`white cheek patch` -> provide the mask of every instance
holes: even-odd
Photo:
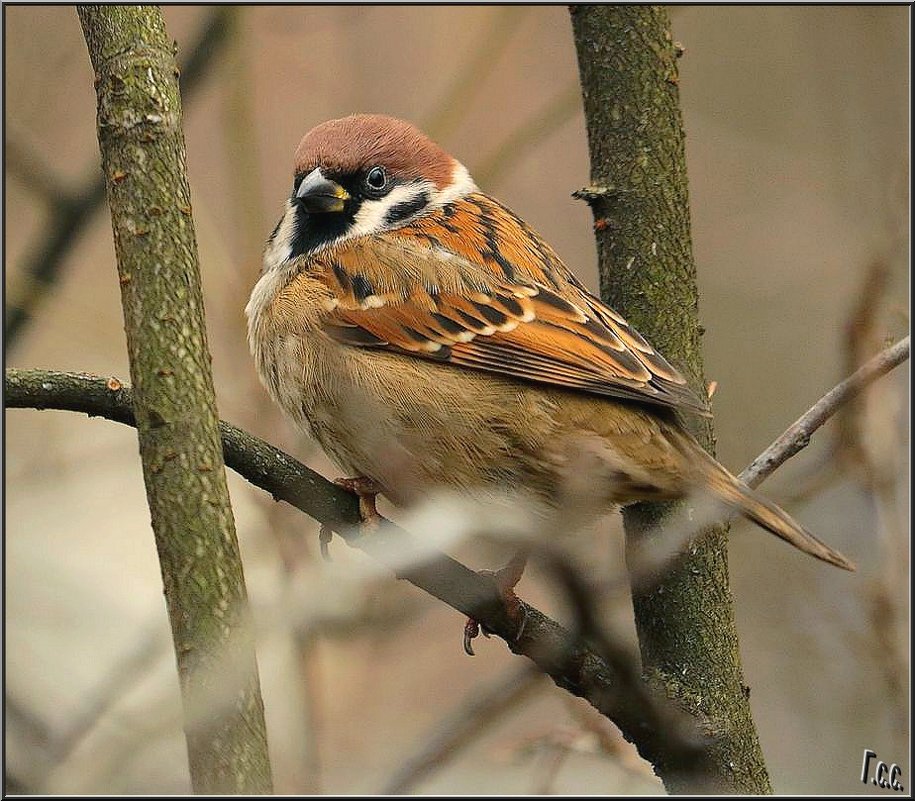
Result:
[[[347,237],[370,235],[394,227],[387,222],[388,213],[398,206],[418,200],[423,195],[430,199],[434,192],[434,185],[426,181],[418,181],[394,187],[385,197],[375,200],[365,199],[362,203],[354,219],[354,223],[347,233]],[[411,217],[407,217],[397,222],[398,226],[408,221]],[[424,204],[423,208],[416,210],[418,214],[428,207]]]
[[[295,211],[293,202],[287,199],[284,213],[276,230],[265,246],[261,275],[254,288],[245,309],[249,324],[248,328],[249,340],[253,353],[254,345],[254,333],[262,315],[270,306],[278,292],[287,284],[296,269],[290,261],[293,240],[295,233]]]
[[[455,200],[479,190],[466,168],[455,159],[450,183],[440,190],[431,181],[419,180],[396,186],[383,198],[363,200],[350,228],[338,237],[320,243],[306,254],[310,257],[327,248],[354,237],[370,235],[395,228],[407,223],[416,217],[442,207]],[[266,246],[263,259],[264,273],[286,270],[291,259],[296,230],[296,208],[294,199],[286,199],[284,213],[275,233]],[[446,260],[456,258],[448,251],[440,249],[437,254]]]

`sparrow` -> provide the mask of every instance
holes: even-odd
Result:
[[[680,413],[708,415],[707,407],[677,370],[617,312],[589,293],[544,239],[510,209],[478,188],[466,168],[413,125],[385,115],[360,114],[319,124],[304,136],[295,153],[294,186],[265,248],[262,270],[246,308],[249,342],[258,373],[268,393],[300,428],[313,436],[339,467],[358,478],[346,485],[367,497],[380,492],[396,505],[410,504],[441,488],[469,495],[518,490],[550,509],[581,497],[583,478],[593,504],[603,510],[640,501],[675,500],[701,489],[806,553],[853,571],[850,560],[812,535],[782,509],[745,485],[707,453],[684,427]],[[515,568],[506,584],[521,577]]]

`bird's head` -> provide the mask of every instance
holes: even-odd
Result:
[[[268,243],[266,259],[282,263],[299,256],[311,254],[349,238],[375,234],[400,227],[477,189],[465,167],[410,123],[387,116],[363,114],[329,121],[316,126],[304,136],[296,151],[293,188],[282,217]]]

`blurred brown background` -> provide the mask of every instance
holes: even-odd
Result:
[[[848,324],[856,304],[883,269],[888,286],[866,310],[870,325],[858,344],[867,355],[908,330],[908,9],[903,7],[674,7],[674,35],[687,49],[680,63],[695,250],[699,272],[707,376],[720,384],[714,401],[720,460],[737,471],[849,370]],[[259,269],[259,253],[291,184],[291,155],[303,132],[320,121],[358,111],[383,111],[415,121],[465,163],[481,184],[536,226],[593,289],[597,279],[590,212],[569,194],[589,181],[588,158],[569,20],[565,7],[353,7],[238,8],[235,31],[184,111],[188,157],[220,414],[334,476],[337,472],[278,416],[257,383],[245,342],[243,308]],[[182,792],[189,788],[174,663],[133,430],[64,412],[6,412],[6,774],[27,792]],[[732,577],[745,675],[768,766],[777,792],[865,793],[859,778],[864,747],[908,771],[908,369],[907,365],[878,384],[841,442],[834,422],[763,487],[815,532],[859,562],[860,573],[847,576],[792,551],[745,522],[732,528]],[[518,665],[500,643],[481,641],[475,660],[461,654],[459,615],[384,574],[337,541],[332,565],[318,560],[314,525],[231,475],[230,482],[250,591],[260,627],[259,657],[277,792],[378,793],[449,713]],[[411,790],[425,792],[657,793],[661,786],[624,746],[611,755],[613,738],[588,709],[543,680],[502,719]],[[73,7],[5,7],[7,157],[28,153],[57,175],[61,190],[78,185],[98,162],[92,75]],[[104,210],[69,254],[54,290],[6,353],[7,364],[128,375],[109,220]],[[5,290],[8,308],[23,292],[22,263],[56,222],[38,193],[6,165]],[[166,7],[165,19],[182,55],[214,8]],[[622,526],[615,515],[593,547],[597,566],[618,560]],[[521,583],[522,595],[549,608],[553,597],[534,571]],[[609,611],[631,637],[630,613],[623,601]],[[493,566],[486,553],[466,548],[460,554],[476,567]]]

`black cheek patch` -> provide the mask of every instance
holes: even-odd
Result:
[[[410,200],[404,201],[393,206],[388,210],[383,221],[385,226],[391,226],[403,221],[411,217],[419,212],[428,205],[430,198],[428,193],[422,192],[416,197]]]

